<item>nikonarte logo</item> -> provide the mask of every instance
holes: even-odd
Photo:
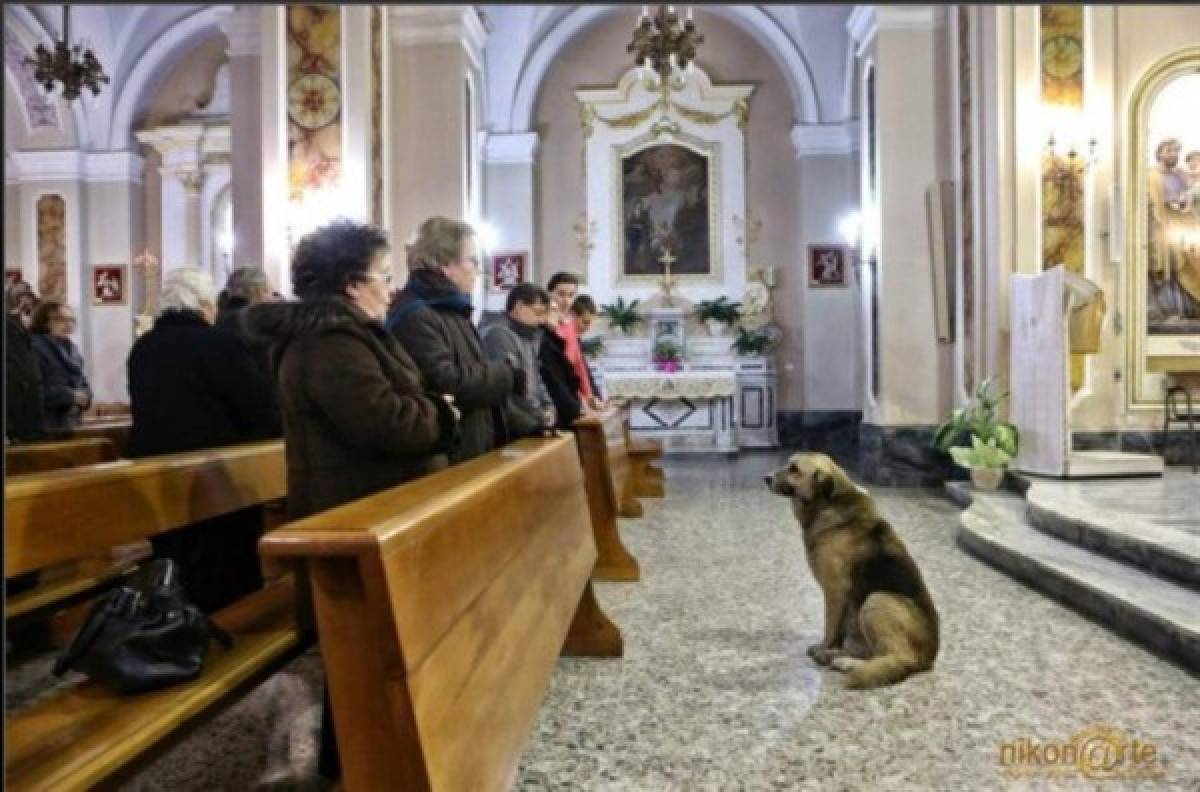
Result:
[[[999,760],[1004,775],[1012,777],[1039,777],[1103,779],[1162,779],[1166,772],[1156,745],[1151,741],[1133,738],[1116,728],[1105,726],[1091,726],[1075,734],[1068,741],[1049,741],[1026,737],[1000,743]]]

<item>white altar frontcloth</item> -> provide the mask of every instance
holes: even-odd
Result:
[[[685,399],[706,400],[732,397],[738,391],[736,374],[732,369],[727,371],[680,371],[676,372],[654,371],[616,371],[606,372],[604,380],[610,399]]]

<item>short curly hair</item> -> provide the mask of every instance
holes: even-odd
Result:
[[[300,240],[293,254],[291,268],[293,291],[303,300],[345,295],[346,286],[364,281],[374,255],[391,250],[387,235],[375,226],[344,219],[340,219],[309,233]]]

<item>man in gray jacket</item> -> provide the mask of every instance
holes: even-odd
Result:
[[[550,296],[533,283],[520,283],[508,294],[505,316],[485,327],[482,333],[485,353],[490,360],[507,362],[526,372],[524,391],[511,393],[505,406],[505,417],[512,437],[527,436],[555,426],[555,417],[553,403],[539,375],[538,352],[541,330]]]

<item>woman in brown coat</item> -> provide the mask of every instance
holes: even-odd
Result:
[[[243,320],[250,334],[270,338],[286,446],[289,514],[296,519],[387,489],[446,465],[445,453],[457,439],[458,412],[444,395],[428,392],[415,363],[382,326],[391,295],[391,275],[382,258],[389,248],[384,234],[373,227],[340,221],[309,234],[299,242],[292,259],[292,281],[301,303],[260,303],[247,308]],[[322,727],[320,767],[323,776],[338,776],[336,745],[327,694]]]
[[[428,391],[414,362],[381,325],[391,296],[391,272],[385,268],[386,236],[372,227],[341,221],[304,236],[296,248],[292,266],[293,287],[301,303],[262,303],[247,307],[244,321],[250,334],[270,338],[287,452],[289,514],[298,518],[387,489],[446,465],[444,453],[456,437],[457,413],[445,397]]]

